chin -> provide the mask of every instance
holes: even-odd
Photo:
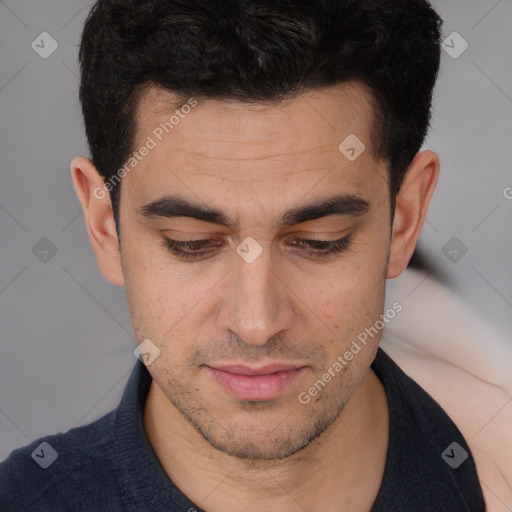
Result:
[[[205,438],[211,445],[211,446],[229,456],[245,460],[251,460],[270,461],[289,457],[302,450],[309,444],[309,440],[285,439],[274,439],[266,435],[260,437],[256,436],[249,439],[215,439]]]
[[[202,421],[197,422],[198,418],[191,422],[194,427],[211,446],[227,455],[241,459],[250,460],[270,461],[289,457],[303,450],[312,442],[326,431],[335,420],[339,414],[332,415],[322,414],[314,420],[310,417],[298,418],[289,413],[269,416],[260,410],[269,408],[267,401],[255,405],[261,413],[259,417],[251,417],[244,413],[231,417],[228,421],[209,423],[207,427]]]

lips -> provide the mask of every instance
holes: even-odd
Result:
[[[287,364],[272,364],[261,367],[253,367],[245,365],[221,365],[214,367],[206,366],[205,369],[213,380],[226,392],[233,397],[242,400],[260,401],[278,398],[289,387],[307,370],[307,366],[299,366]]]

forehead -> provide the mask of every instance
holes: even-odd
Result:
[[[365,190],[371,196],[385,194],[387,178],[385,163],[373,157],[373,104],[371,95],[366,87],[357,82],[348,82],[337,86],[313,91],[276,103],[252,103],[230,100],[193,99],[194,108],[179,109],[192,98],[184,98],[158,88],[148,89],[139,100],[136,114],[137,136],[135,148],[142,147],[150,137],[155,142],[154,147],[137,166],[138,171],[129,173],[128,181],[133,181],[128,193],[136,204],[147,203],[166,193],[179,192],[219,206],[227,202],[241,206],[243,197],[260,204],[261,212],[272,205],[294,203],[306,194],[322,196],[336,189],[343,193],[359,194]],[[355,160],[350,160],[340,151],[339,145],[348,138],[353,142],[355,136],[366,148]]]
[[[347,135],[354,134],[363,141],[369,153],[373,151],[374,113],[373,97],[367,87],[360,82],[350,81],[336,86],[310,91],[299,96],[272,103],[251,103],[228,99],[205,99],[197,98],[198,104],[191,113],[186,115],[186,122],[180,122],[172,131],[172,137],[163,137],[178,150],[193,152],[198,158],[202,155],[214,158],[233,158],[232,150],[243,146],[243,156],[247,159],[259,159],[271,156],[305,152],[341,142]],[[136,113],[137,141],[141,142],[186,102],[187,98],[180,98],[174,93],[154,87],[145,92],[139,100]]]

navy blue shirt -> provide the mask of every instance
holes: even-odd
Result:
[[[65,433],[41,437],[24,447],[14,450],[0,466],[0,512],[183,512],[203,510],[187,498],[168,477],[150,445],[143,426],[143,409],[152,378],[144,364],[137,360],[125,388],[120,404],[116,409],[90,424],[72,429]],[[410,378],[380,348],[371,367],[385,387],[390,409],[390,438],[383,480],[371,512],[484,512],[485,506],[472,455],[460,431],[436,402]]]

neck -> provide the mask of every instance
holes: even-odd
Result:
[[[166,473],[176,486],[196,504],[209,512],[237,512],[240,502],[248,512],[270,509],[283,511],[316,510],[320,502],[324,512],[343,510],[370,510],[378,492],[384,471],[389,435],[389,418],[387,401],[384,388],[372,370],[369,370],[335,422],[321,435],[300,452],[286,458],[273,461],[247,460],[230,456],[214,448],[181,416],[153,380],[144,409],[144,426],[149,440]]]

